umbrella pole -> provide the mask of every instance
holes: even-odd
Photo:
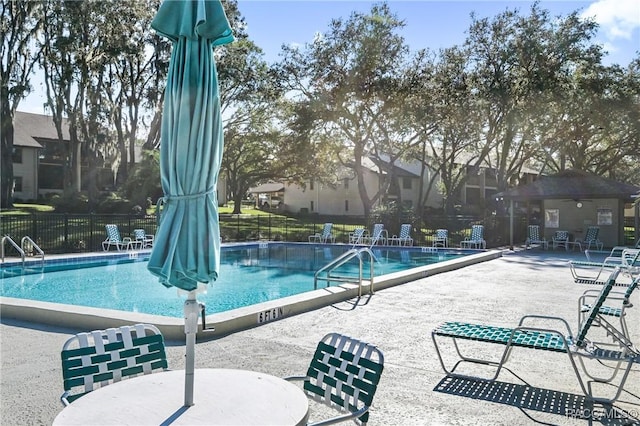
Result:
[[[196,299],[196,291],[194,290],[189,292],[184,305],[186,344],[185,371],[185,395],[184,406],[190,406],[194,405],[193,399],[194,379],[195,349],[198,316],[200,311],[199,305]]]

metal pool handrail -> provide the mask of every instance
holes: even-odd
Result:
[[[317,289],[318,281],[319,279],[327,281],[327,287],[331,281],[338,282],[353,283],[353,277],[334,275],[332,274],[334,270],[356,257],[358,257],[359,265],[359,275],[358,280],[359,292],[359,296],[362,296],[363,271],[363,261],[362,257],[363,253],[369,254],[370,266],[370,294],[374,294],[373,284],[374,278],[374,263],[375,257],[369,248],[363,248],[357,249],[353,248],[344,253],[328,264],[318,270],[314,275],[314,289]],[[326,276],[320,276],[322,272],[326,272]]]
[[[32,247],[41,257],[42,264],[44,267],[44,260],[45,254],[43,250],[28,236],[26,236],[22,238],[21,243],[21,247],[24,254],[25,252],[25,243],[29,243]],[[24,263],[24,258],[23,261]]]
[[[2,237],[2,238],[0,246],[0,255],[2,263],[4,263],[5,257],[5,252],[4,248],[5,246],[5,242],[7,241],[20,253],[22,262],[22,266],[24,269],[25,257],[25,252],[10,236],[6,235]]]

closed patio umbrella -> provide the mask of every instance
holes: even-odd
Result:
[[[188,292],[185,308],[186,358],[185,371],[185,406],[193,405],[193,384],[195,340],[200,307],[195,297],[199,287],[216,279],[219,271],[220,239],[217,206],[216,186],[223,152],[223,130],[221,122],[217,75],[213,47],[233,41],[233,36],[220,0],[194,0],[190,1],[164,1],[151,25],[159,33],[172,41],[173,45],[165,93],[161,131],[161,181],[164,194],[162,214],[148,266],[150,272],[159,277],[162,284],[179,288]]]

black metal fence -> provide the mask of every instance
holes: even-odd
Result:
[[[120,214],[20,214],[0,215],[0,234],[9,236],[19,244],[24,235],[30,237],[46,253],[90,252],[102,250],[101,244],[106,238],[105,224],[117,224],[122,237],[131,236],[134,229],[142,228],[149,234],[155,234],[157,227],[156,217]],[[220,230],[223,241],[228,242],[263,240],[282,241],[308,241],[308,236],[321,232],[325,222],[334,222],[333,233],[338,243],[349,243],[349,235],[355,228],[364,226],[371,230],[372,223],[365,223],[364,218],[344,217],[299,217],[276,215],[220,215]],[[509,217],[491,216],[487,218],[480,218],[468,216],[432,216],[425,218],[421,226],[413,226],[412,236],[415,245],[430,245],[436,228],[448,228],[450,245],[455,245],[469,236],[471,224],[481,223],[485,226],[485,237],[488,247],[509,246]],[[525,241],[526,235],[526,219],[518,217],[514,221],[514,243],[519,244]],[[390,236],[399,234],[399,223],[385,224]],[[12,248],[6,243],[5,251],[9,254]]]

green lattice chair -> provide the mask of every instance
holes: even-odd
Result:
[[[567,355],[582,390],[587,397],[596,402],[608,404],[613,403],[621,394],[632,365],[640,360],[640,355],[631,342],[617,335],[612,337],[619,346],[619,351],[601,347],[587,337],[591,326],[598,323],[599,311],[616,282],[619,270],[615,269],[602,289],[582,321],[577,333],[573,334],[567,321],[557,317],[537,315],[524,315],[515,328],[460,322],[444,322],[432,331],[432,339],[441,365],[444,371],[452,377],[477,378],[492,381],[496,380],[503,366],[508,360],[513,349],[522,348],[562,353]],[[502,355],[497,358],[487,359],[480,359],[476,356],[462,355],[470,349],[464,345],[465,340],[492,344],[505,345]],[[480,364],[495,367],[494,375],[488,378],[456,373],[457,368],[464,363]],[[607,398],[592,395],[591,386],[586,384],[583,375],[591,381],[611,384],[615,378],[620,377],[614,395]],[[451,365],[446,364],[439,344],[452,341],[458,360]],[[595,360],[597,364],[605,363],[609,368],[606,376],[596,376],[586,368],[585,360]],[[541,326],[552,322],[560,324],[562,331]],[[578,362],[582,371],[578,370]]]
[[[311,242],[327,243],[332,242],[330,243],[335,243],[335,237],[332,233],[332,229],[333,223],[326,223],[323,225],[323,229],[321,233],[316,233],[308,237],[308,241]]]
[[[607,336],[618,336],[614,341],[626,341],[631,342],[631,338],[628,326],[626,322],[627,309],[633,307],[630,299],[632,294],[640,284],[640,276],[629,284],[624,292],[618,291],[611,291],[606,301],[607,304],[600,307],[594,320],[594,322],[606,331]],[[579,324],[581,325],[587,318],[592,306],[593,301],[598,295],[599,290],[594,289],[590,289],[585,291],[578,301],[579,311]],[[620,325],[619,329],[611,323],[610,319],[618,319]],[[636,348],[637,353],[640,350]]]
[[[567,250],[569,249],[569,235],[568,231],[558,230],[560,231],[555,231],[555,232],[552,238],[552,246],[554,250],[558,247],[564,247],[566,251]]]
[[[586,246],[585,250],[589,250],[591,248],[591,244],[595,246],[597,250],[602,250],[603,244],[598,238],[599,231],[599,227],[595,226],[589,226],[587,229],[584,240],[582,244]]]
[[[303,389],[307,396],[312,399],[339,411],[343,414],[324,420],[312,423],[308,425],[327,425],[352,420],[357,424],[366,425],[369,417],[369,412],[383,369],[384,360],[382,352],[375,346],[338,333],[330,333],[323,337],[317,347],[305,376],[292,376],[284,379],[291,381],[303,381]]]
[[[539,245],[546,249],[548,248],[548,243],[545,238],[540,238],[540,229],[539,225],[528,225],[528,236],[525,242],[525,249],[527,249],[531,246],[535,244],[535,245]]]
[[[98,388],[129,378],[150,373],[167,370],[168,366],[163,337],[157,327],[147,324],[136,324],[136,325],[79,333],[67,340],[63,347],[61,354],[63,382],[64,391],[60,399],[65,406],[86,394]]]
[[[469,238],[461,241],[459,246],[462,248],[475,248],[479,249],[482,248],[486,248],[486,242],[483,237],[484,229],[483,225],[472,225],[470,236]]]
[[[107,235],[106,239],[102,243],[103,250],[108,251],[112,245],[119,251],[125,248],[132,248],[133,242],[130,237],[126,237],[122,238],[120,234],[118,226],[114,224],[106,224],[105,227]]]
[[[362,227],[358,227],[353,230],[354,231],[349,234],[349,244],[363,244],[365,239],[366,229]]]
[[[386,229],[384,229],[384,224],[380,223],[377,223],[373,226],[371,235],[364,238],[366,244],[373,246],[374,245],[380,244],[384,245],[388,239],[388,233]]]
[[[412,224],[401,224],[399,235],[394,235],[388,238],[388,244],[392,245],[396,244],[400,246],[413,246],[413,239],[411,236],[411,232]]]

